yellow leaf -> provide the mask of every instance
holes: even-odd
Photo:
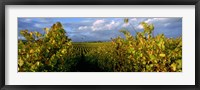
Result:
[[[173,71],[176,71],[176,64],[174,63],[170,65],[172,66],[171,67]]]
[[[40,62],[39,63],[37,60],[36,65],[39,66]]]
[[[24,61],[20,58],[18,61],[19,66],[21,67],[24,63]]]
[[[33,53],[35,51],[32,49],[31,48],[30,53]]]
[[[160,54],[159,56],[161,57],[165,57],[165,54]]]

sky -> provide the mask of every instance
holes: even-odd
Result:
[[[135,31],[138,32],[143,32],[143,27],[139,24],[143,21],[147,23],[155,25],[154,26],[154,35],[163,34],[167,37],[170,38],[175,38],[181,36],[182,36],[182,18],[180,17],[161,18],[155,17],[105,17],[98,17],[100,18],[94,17],[51,17],[53,18],[38,17],[32,18],[34,17],[22,17],[18,18],[18,39],[24,39],[24,38],[19,32],[26,29],[30,31],[37,31],[43,34],[44,32],[43,28],[50,28],[53,24],[57,22],[61,22],[64,28],[67,33],[65,34],[70,38],[71,38],[73,42],[97,41],[108,41],[115,37],[119,36],[123,37],[123,34],[118,31],[122,29],[126,29],[130,31],[133,36],[135,35]],[[124,18],[128,18],[129,19],[129,23],[124,23]]]

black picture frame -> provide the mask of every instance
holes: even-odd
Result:
[[[91,90],[95,89],[96,90],[108,90],[112,89],[119,90],[134,90],[132,89],[141,90],[145,90],[149,89],[156,90],[161,90],[159,89],[166,90],[170,89],[173,90],[186,90],[199,89],[200,81],[199,77],[200,73],[199,69],[200,64],[199,60],[200,55],[198,55],[199,51],[199,46],[200,40],[199,42],[200,35],[198,35],[200,30],[200,0],[1,0],[0,3],[0,22],[1,20],[0,29],[0,86],[1,90],[35,90],[33,89],[41,90],[45,89],[50,90],[73,90],[78,89]],[[195,50],[195,85],[55,85],[57,86],[51,85],[5,85],[5,6],[8,5],[195,5]]]

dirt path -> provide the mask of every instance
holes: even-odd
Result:
[[[77,71],[80,72],[102,72],[102,71],[97,65],[87,62],[85,58],[84,54],[81,54],[81,58],[78,63],[77,66]]]

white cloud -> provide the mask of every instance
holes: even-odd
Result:
[[[168,18],[150,18],[152,19],[148,19],[144,22],[149,23],[156,22],[157,21],[164,22],[170,19]]]
[[[164,26],[166,27],[170,25],[172,23],[165,23]]]
[[[152,19],[148,19],[145,21],[144,22],[148,23],[154,20]]]
[[[33,25],[38,28],[42,28],[42,25],[37,23]]]
[[[137,29],[143,29],[143,27],[140,23],[136,28]]]
[[[113,20],[109,22],[104,20],[96,20],[91,27],[92,31],[103,30],[112,30],[119,26],[120,24],[121,23]]]
[[[98,26],[104,24],[105,20],[96,20],[93,24],[93,26]]]
[[[126,27],[130,25],[129,23],[124,23],[122,26],[122,27]]]
[[[106,26],[108,29],[109,30],[113,29],[119,25],[121,23],[117,22],[114,22],[116,21],[112,20],[113,21],[108,24]]]
[[[102,27],[92,26],[91,27],[92,31],[101,30],[102,30]]]
[[[77,29],[81,30],[85,30],[88,29],[88,26],[81,26]]]
[[[92,20],[84,20],[80,22],[85,22],[83,23],[88,22],[92,22]]]
[[[159,20],[163,21],[164,20],[168,20],[170,18],[152,18],[155,20]]]
[[[132,21],[137,21],[137,18],[131,18],[133,19],[129,19]]]
[[[32,20],[33,19],[27,18],[26,19],[22,19],[22,22],[30,23]]]
[[[100,30],[104,29],[102,28],[105,24],[105,20],[96,20],[93,24],[93,26],[91,26],[92,31]]]
[[[42,23],[47,23],[48,21],[48,19],[42,18],[38,21]]]
[[[18,39],[23,40],[25,40],[25,37],[21,36],[18,36]]]

